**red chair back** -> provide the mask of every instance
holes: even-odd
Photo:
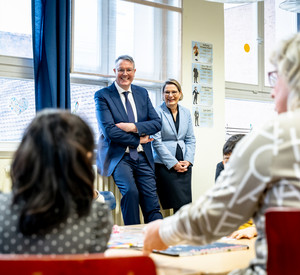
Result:
[[[155,265],[152,259],[147,256],[113,257],[106,257],[102,254],[76,255],[58,255],[54,256],[46,255],[41,256],[35,255],[26,256],[24,255],[14,255],[2,254],[0,257],[0,274],[5,275],[83,275],[129,275],[156,275],[156,270]]]
[[[274,207],[267,210],[265,214],[266,233],[268,248],[267,273],[269,275],[298,274],[300,274],[300,209],[290,208]]]

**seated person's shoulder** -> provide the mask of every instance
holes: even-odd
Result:
[[[92,216],[92,222],[91,227],[93,223],[96,227],[100,228],[102,235],[108,234],[108,236],[111,232],[111,230],[113,225],[113,221],[112,212],[110,209],[108,204],[94,201],[93,202],[91,211],[90,216]]]
[[[222,160],[221,162],[217,163],[216,167],[223,170],[224,169],[224,165]]]
[[[94,217],[96,215],[98,217],[111,216],[111,209],[110,209],[108,204],[104,202],[94,201],[92,203],[92,212]]]
[[[275,126],[278,122],[280,124],[280,128],[284,129],[288,129],[291,127],[295,127],[295,123],[299,123],[298,122],[300,118],[300,109],[296,109],[298,110],[282,113],[280,114],[272,121]]]
[[[0,192],[0,205],[7,204],[7,203],[11,203],[12,195],[11,193],[6,193]]]

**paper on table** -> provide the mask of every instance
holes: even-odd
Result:
[[[135,226],[125,227],[123,226],[118,228],[115,226],[113,228],[113,232],[110,237],[110,239],[108,243],[108,248],[136,248],[138,249],[143,247],[144,236],[144,232],[142,227],[133,227]]]

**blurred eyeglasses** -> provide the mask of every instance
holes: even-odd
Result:
[[[278,72],[276,71],[270,71],[272,72],[268,72],[268,78],[270,86],[273,87],[275,86],[278,78]]]
[[[125,73],[130,74],[134,72],[134,69],[132,68],[122,69],[124,68],[117,68],[118,73],[124,74]]]
[[[164,91],[164,93],[166,96],[173,95],[171,96],[175,96],[180,92],[176,91]]]

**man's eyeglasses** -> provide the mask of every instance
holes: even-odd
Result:
[[[268,72],[268,77],[269,83],[271,87],[274,87],[277,81],[278,77],[278,72],[276,71],[270,71],[272,72]]]
[[[133,73],[134,69],[129,69],[131,68],[127,69],[117,69],[118,73],[120,73],[124,74],[126,72],[128,74],[129,74]]]

